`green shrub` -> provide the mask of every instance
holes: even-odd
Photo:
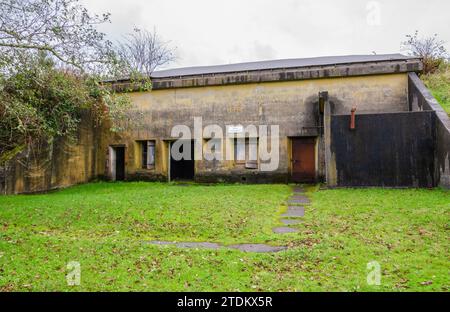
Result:
[[[89,110],[99,125],[104,119],[111,120],[111,130],[121,130],[115,121],[122,121],[131,103],[129,99],[125,94],[116,94],[107,87],[102,85],[97,78],[91,76],[79,74],[56,67],[52,62],[45,58],[40,58],[19,68],[13,74],[5,75],[0,75],[0,158],[4,161],[10,159],[23,150],[28,147],[49,143],[57,137],[75,138],[80,120],[82,110]]]
[[[438,101],[447,113],[450,115],[450,62],[445,62],[447,63],[442,64],[437,71],[431,74],[423,75],[421,77],[425,84],[430,90],[433,95]]]

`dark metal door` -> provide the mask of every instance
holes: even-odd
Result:
[[[292,138],[292,155],[291,159],[292,163],[292,178],[293,182],[314,182],[316,174],[315,161],[315,138],[307,137],[303,138],[299,137],[297,138]]]
[[[116,180],[120,181],[125,179],[125,148],[123,147],[117,147],[115,148],[116,158]]]
[[[189,142],[185,142],[186,144],[190,144],[190,151],[191,149],[190,155],[191,153],[190,159],[186,159],[176,160],[171,155],[170,162],[170,176],[171,180],[194,180],[195,171],[194,166],[195,168],[194,155],[194,141],[192,140]],[[181,145],[179,152],[183,154],[183,145]],[[170,144],[170,148],[172,148],[172,144]]]

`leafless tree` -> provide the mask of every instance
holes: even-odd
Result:
[[[133,32],[124,37],[124,41],[118,43],[117,51],[121,61],[127,64],[126,68],[129,68],[134,71],[143,75],[148,76],[158,67],[169,63],[175,60],[174,50],[168,42],[162,40],[155,30],[151,31],[138,29],[136,28]]]
[[[109,21],[109,13],[101,15],[91,14],[76,0],[0,0],[0,61],[3,66],[10,64],[14,67],[14,62],[20,61],[28,56],[45,52],[56,62],[74,69],[84,71],[94,70],[109,62],[114,55],[111,42],[105,39],[105,34],[97,31],[96,26]]]
[[[440,65],[448,56],[448,54],[444,46],[445,42],[438,38],[437,34],[427,37],[419,37],[419,32],[415,31],[414,35],[407,35],[407,40],[402,43],[402,47],[408,54],[421,57],[423,59],[424,67],[424,72],[425,74],[433,72],[438,69]]]

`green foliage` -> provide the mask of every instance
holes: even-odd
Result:
[[[120,92],[115,92],[113,88],[110,87],[110,85],[101,83],[96,77],[88,77],[85,81],[90,94],[90,98],[95,99],[91,104],[91,109],[94,113],[97,122],[100,126],[104,121],[108,121],[110,126],[109,130],[113,132],[118,132],[126,130],[130,122],[128,114],[132,106],[131,100],[126,93]]]
[[[97,29],[98,25],[109,22],[109,12],[101,15],[92,14],[77,0],[5,0],[0,5],[1,24],[0,29],[0,154],[1,166],[5,162],[24,150],[30,151],[33,147],[48,146],[56,137],[75,138],[83,111],[90,111],[99,126],[105,121],[112,131],[123,131],[129,124],[128,112],[131,104],[128,95],[117,93],[111,88],[101,83],[104,78],[122,77],[124,73],[133,75],[128,63],[121,59],[106,35]],[[151,88],[149,78],[139,79],[139,87],[143,89]]]
[[[25,147],[43,142],[49,142],[58,137],[75,137],[80,119],[81,111],[90,109],[99,124],[106,119],[111,120],[113,131],[122,129],[116,125],[125,118],[126,111],[129,107],[130,102],[127,96],[122,94],[116,94],[110,89],[99,83],[97,78],[76,74],[70,71],[56,68],[45,56],[41,56],[32,63],[27,64],[18,69],[11,75],[0,76],[0,157],[9,151],[14,150],[19,146]]]
[[[426,75],[434,72],[444,63],[446,58],[448,57],[448,53],[444,45],[445,43],[442,39],[441,41],[436,33],[432,36],[424,37],[419,36],[419,32],[416,30],[414,34],[406,36],[407,40],[401,43],[402,49],[406,51],[408,54],[420,57],[423,63],[423,71]]]
[[[0,164],[3,164],[11,159],[26,148],[25,147],[24,145],[19,145],[14,148],[13,149],[3,153],[0,158]]]
[[[142,183],[96,183],[78,186],[50,194],[5,196],[0,197],[0,291],[313,291],[449,291],[448,259],[450,247],[448,237],[449,191],[441,189],[347,189],[319,190],[310,187],[307,194],[312,200],[312,204],[306,207],[302,223],[294,226],[300,232],[280,235],[272,233],[272,227],[281,226],[279,218],[286,208],[285,201],[291,192],[288,185],[201,185],[179,186],[172,184]],[[239,243],[263,243],[289,246],[289,250],[278,253],[247,253],[235,250],[182,249],[172,246],[156,246],[147,243],[153,240],[215,242],[225,245]],[[81,286],[68,286],[66,282],[67,266],[68,261],[78,261],[81,266]],[[367,285],[367,262],[378,261],[382,272],[380,286]]]
[[[447,113],[450,115],[450,65],[447,61],[446,63],[442,64],[437,71],[431,74],[426,75],[422,75],[421,78],[424,82],[427,87],[429,88],[433,95],[438,101]]]

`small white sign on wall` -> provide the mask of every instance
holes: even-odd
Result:
[[[242,133],[243,131],[243,127],[242,125],[238,125],[236,126],[228,126],[228,133],[232,134],[233,133]]]

